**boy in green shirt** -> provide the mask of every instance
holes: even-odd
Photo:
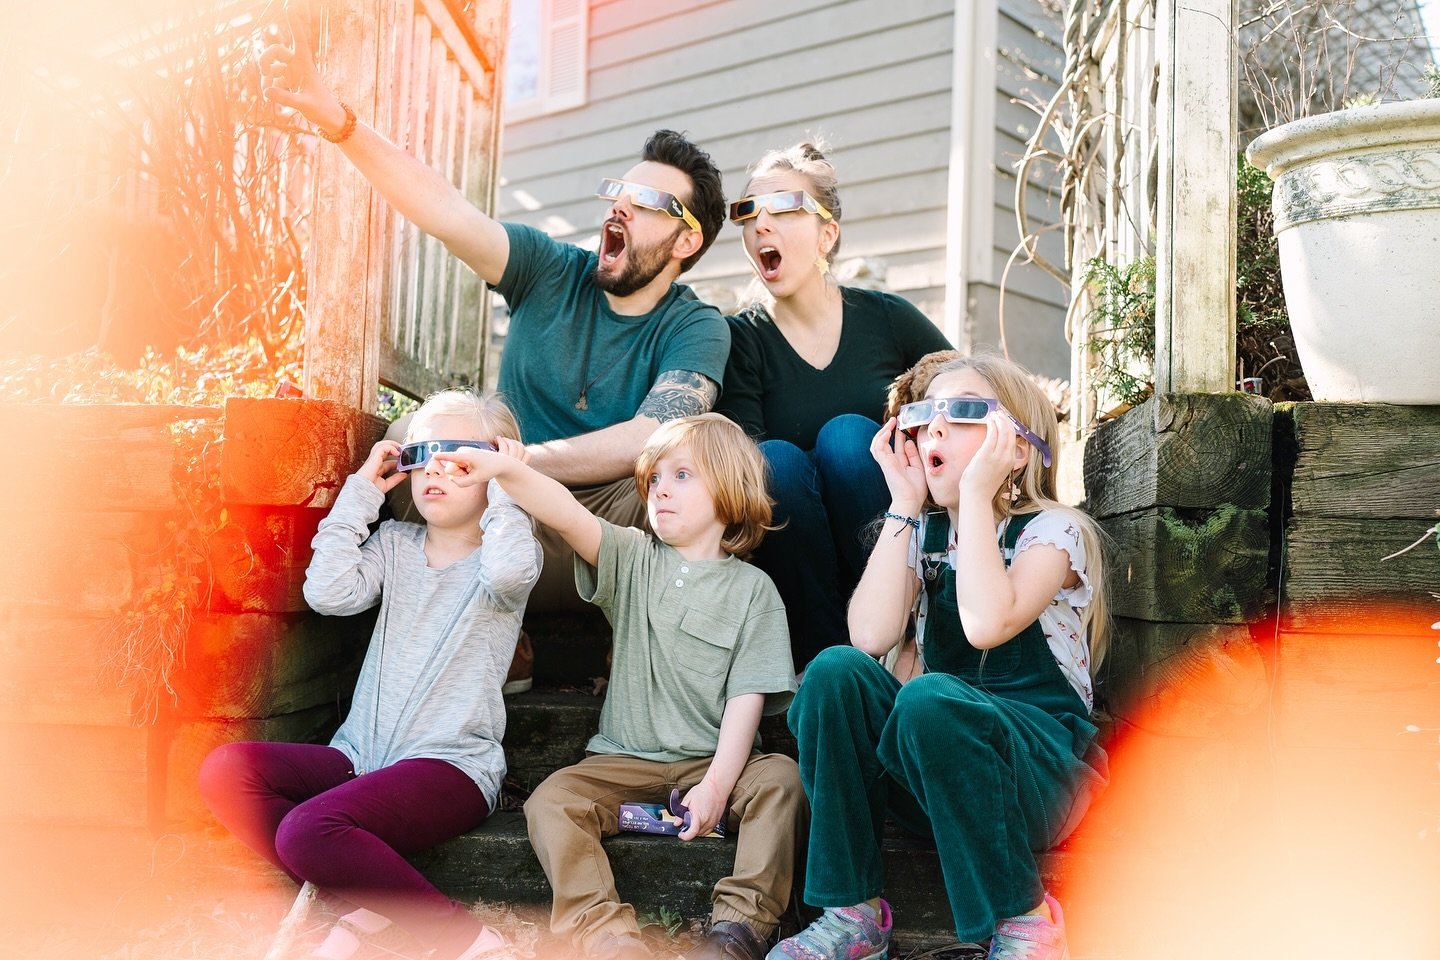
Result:
[[[762,538],[772,517],[759,450],[740,427],[716,413],[670,421],[654,433],[636,461],[635,483],[654,535],[610,524],[587,511],[564,486],[527,465],[523,446],[502,439],[498,453],[468,449],[436,455],[465,471],[458,484],[496,480],[526,512],[559,532],[576,552],[575,576],[581,595],[604,610],[614,629],[615,645],[609,692],[587,758],[548,777],[525,805],[531,841],[553,889],[552,928],[589,956],[626,959],[645,956],[633,907],[621,902],[600,840],[617,832],[619,803],[664,801],[677,786],[692,816],[681,841],[707,834],[719,820],[739,831],[734,872],[716,884],[710,934],[689,956],[690,960],[762,959],[790,896],[796,837],[806,812],[796,765],[788,756],[756,753],[759,719],[785,709],[796,688],[783,604],[766,574],[741,560]]]

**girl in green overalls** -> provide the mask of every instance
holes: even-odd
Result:
[[[881,830],[887,814],[903,827],[934,837],[958,938],[968,943],[992,938],[989,958],[1062,960],[1067,954],[1061,906],[1043,888],[1036,856],[1069,835],[1108,774],[1091,719],[1091,666],[1101,653],[1103,612],[1098,534],[1091,519],[1055,501],[1055,471],[1051,452],[1058,430],[1053,406],[1022,368],[999,357],[981,355],[938,364],[924,360],[896,384],[898,412],[877,434],[870,450],[885,474],[892,500],[868,565],[848,609],[852,647],[829,648],[808,666],[788,717],[799,744],[801,774],[812,808],[805,901],[826,908],[820,919],[770,951],[771,960],[878,960],[887,956],[892,916],[882,894]],[[913,619],[917,644],[905,640]],[[890,654],[891,670],[875,659]]]

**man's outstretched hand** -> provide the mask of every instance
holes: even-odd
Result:
[[[260,64],[266,98],[273,103],[298,110],[308,120],[330,134],[338,133],[345,125],[346,117],[343,105],[323,81],[314,60],[310,16],[310,4],[305,0],[290,0],[285,7],[285,16],[292,44],[275,43],[266,47],[260,55]]]

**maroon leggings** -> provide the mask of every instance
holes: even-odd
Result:
[[[455,957],[479,935],[482,925],[461,905],[441,894],[403,856],[462,834],[484,822],[490,811],[481,791],[471,778],[444,760],[411,758],[357,777],[344,753],[330,746],[273,742],[236,742],[216,748],[204,759],[199,778],[200,792],[217,819],[247,845],[300,882],[308,880],[323,891],[383,915],[437,946],[437,957]]]

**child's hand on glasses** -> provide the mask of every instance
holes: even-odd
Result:
[[[527,464],[531,461],[531,450],[519,440],[504,437],[494,440],[499,453]]]
[[[678,836],[684,842],[710,833],[725,815],[727,806],[728,797],[717,795],[715,788],[707,780],[703,779],[686,793],[680,804],[689,812],[689,824]]]
[[[373,484],[383,493],[387,493],[406,479],[406,474],[394,471],[400,452],[400,444],[392,440],[383,439],[374,445],[366,460],[356,472],[357,476]]]
[[[1020,438],[1010,417],[1002,411],[996,410],[987,415],[985,421],[986,434],[961,476],[959,483],[961,497],[974,496],[989,504],[1018,466],[1017,460]]]
[[[442,467],[456,486],[463,488],[485,483],[505,472],[515,459],[500,452],[476,447],[462,447],[453,451],[435,452],[430,462]]]
[[[916,442],[896,427],[897,419],[891,416],[874,437],[870,447],[872,456],[880,467],[891,495],[893,508],[908,515],[917,515],[923,506],[927,492],[924,467]]]

